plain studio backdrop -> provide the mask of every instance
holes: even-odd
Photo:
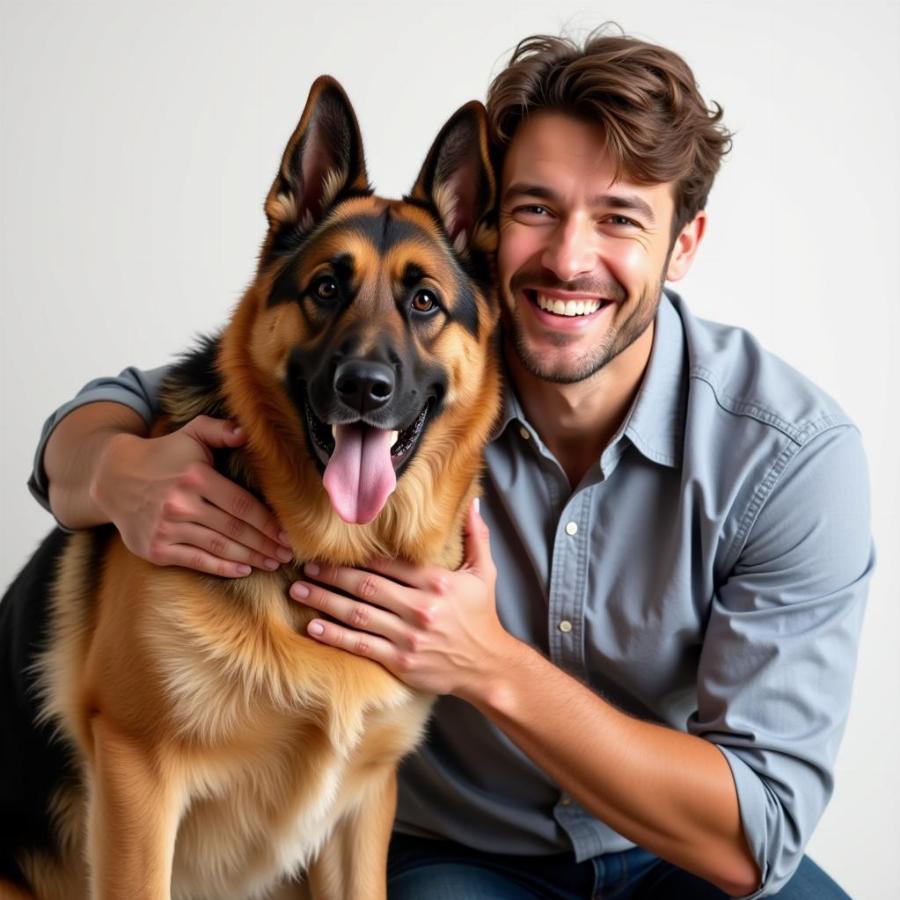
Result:
[[[872,585],[852,709],[839,761],[835,795],[808,850],[856,898],[900,897],[898,809],[900,686],[898,659],[898,437],[896,403],[898,326],[900,7],[896,2],[682,2],[507,3],[197,2],[143,4],[95,0],[79,3],[0,0],[2,65],[2,193],[0,199],[2,238],[2,530],[0,575],[5,586],[52,523],[24,488],[40,426],[50,411],[93,376],[165,363],[201,333],[221,326],[251,277],[264,228],[262,202],[314,77],[326,71],[342,81],[360,117],[372,179],[380,193],[396,196],[408,190],[439,127],[460,104],[484,92],[519,38],[538,32],[581,34],[610,18],[630,33],[670,46],[691,63],[705,98],[719,101],[737,138],[710,197],[708,234],[692,272],[678,287],[697,315],[743,326],[836,397],[862,430],[869,460],[879,564]]]

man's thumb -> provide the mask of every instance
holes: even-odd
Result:
[[[232,447],[239,446],[245,442],[246,436],[243,430],[234,421],[201,415],[193,419],[184,427],[184,431],[203,444],[212,448]]]
[[[492,562],[490,553],[489,534],[488,527],[480,515],[478,498],[475,498],[470,504],[467,512],[464,529],[465,559],[465,566],[483,573]]]

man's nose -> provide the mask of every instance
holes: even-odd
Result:
[[[598,239],[592,220],[588,217],[571,217],[559,222],[543,252],[541,261],[544,267],[551,271],[562,281],[570,281],[579,276],[593,271],[597,263]]]

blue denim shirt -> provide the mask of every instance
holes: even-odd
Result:
[[[513,391],[507,390],[504,414],[486,454],[487,475],[482,506],[498,571],[497,608],[504,627],[626,713],[710,740],[723,753],[733,773],[745,833],[764,880],[754,897],[776,892],[792,874],[832,792],[834,761],[847,717],[867,585],[874,558],[870,534],[867,471],[858,431],[831,399],[741,330],[694,318],[676,295],[667,291],[660,303],[651,358],[637,397],[617,434],[575,489],[524,413]],[[566,796],[505,735],[468,704],[447,695],[437,701],[426,744],[402,764],[397,826],[401,832],[447,838],[490,851],[515,854],[546,854],[572,849],[579,860],[633,845]],[[42,447],[56,422],[77,405],[98,400],[118,400],[150,419],[163,370],[131,371],[92,383],[47,421],[30,486],[46,505]]]

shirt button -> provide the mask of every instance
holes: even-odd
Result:
[[[530,439],[530,434],[527,428],[522,425],[519,429],[520,436],[526,441]]]
[[[562,806],[567,807],[572,804],[572,798],[565,794],[561,796],[560,802]]]
[[[571,521],[565,525],[565,529],[566,533],[570,536],[574,536],[578,530],[577,522]]]
[[[559,630],[564,633],[568,633],[572,631],[572,623],[568,620],[561,620],[558,625]]]

